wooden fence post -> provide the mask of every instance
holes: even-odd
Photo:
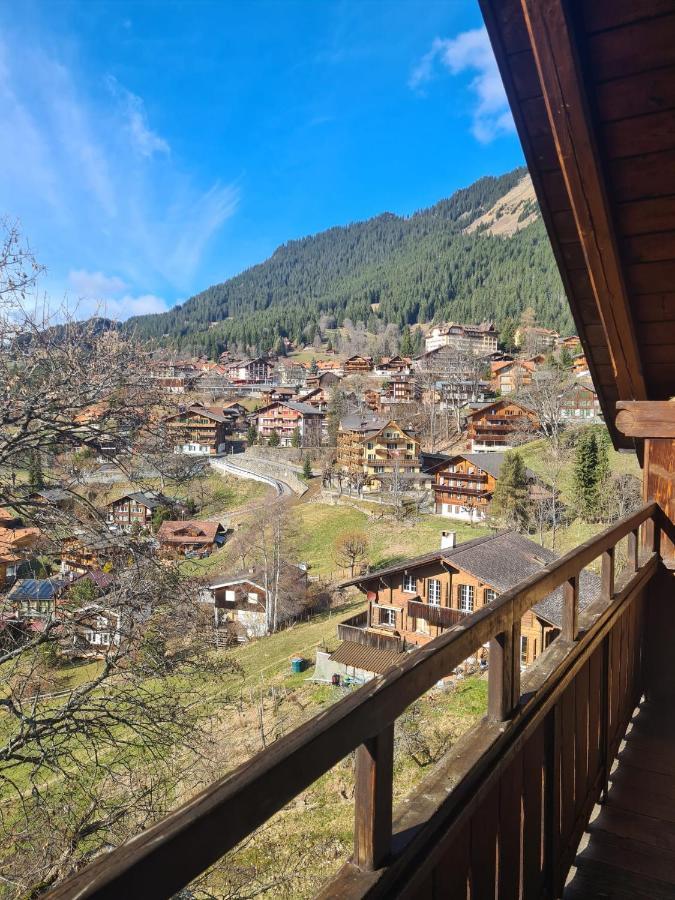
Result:
[[[614,593],[615,557],[615,547],[611,547],[607,551],[603,552],[601,560],[601,596],[604,601],[612,601]]]
[[[381,867],[391,851],[394,724],[392,723],[379,734],[360,745],[356,751],[354,861],[359,868],[371,871]]]
[[[636,529],[628,534],[627,539],[628,557],[627,566],[627,570],[630,574],[636,572],[638,568],[638,558],[639,542],[638,538],[639,534],[639,529]]]
[[[563,640],[576,641],[578,634],[578,609],[579,587],[579,575],[576,575],[567,580],[563,586],[563,611],[562,630],[561,635]]]
[[[520,699],[520,646],[521,624],[519,619],[512,627],[490,639],[488,678],[488,716],[495,721],[504,721],[510,718]]]

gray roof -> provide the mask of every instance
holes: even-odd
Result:
[[[280,400],[279,403],[303,415],[323,415],[315,407],[309,404],[295,401]]]
[[[53,599],[58,593],[63,586],[67,584],[67,581],[61,578],[54,577],[43,579],[23,579],[16,581],[7,595],[7,599],[12,601],[17,600],[46,600]]]
[[[41,497],[50,502],[68,501],[74,498],[73,497],[72,493],[61,488],[55,487],[57,488],[49,488],[38,490],[34,492],[36,496]]]
[[[163,499],[156,493],[137,491],[139,492],[132,492],[121,496],[108,505],[112,505],[122,500],[129,499],[133,500],[138,503],[143,505],[150,509],[154,509],[165,503],[169,503],[170,501]]]
[[[391,421],[390,417],[362,414],[356,414],[345,416],[340,422],[340,427],[347,431],[374,432],[378,432],[383,428]]]
[[[399,564],[345,582],[342,586],[359,585],[376,577],[402,572],[440,559],[452,566],[468,572],[500,593],[511,589],[557,559],[557,554],[513,531],[504,531],[493,535],[475,539],[451,549],[437,550],[405,561]],[[533,611],[551,624],[559,627],[562,623],[562,587],[534,605]],[[600,579],[591,572],[582,571],[580,580],[579,605],[582,610],[600,596]]]

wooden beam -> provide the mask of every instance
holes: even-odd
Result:
[[[356,753],[354,854],[354,862],[360,868],[371,872],[384,864],[391,850],[394,728],[393,724],[388,726],[379,734],[360,745]]]
[[[616,405],[618,411],[615,423],[617,430],[628,437],[647,438],[675,438],[675,401],[618,401]]]
[[[539,77],[557,154],[586,262],[595,301],[605,333],[619,395],[623,399],[644,400],[647,395],[623,271],[604,183],[603,173],[594,137],[591,117],[583,85],[583,75],[577,55],[571,27],[565,13],[565,0],[520,0]]]

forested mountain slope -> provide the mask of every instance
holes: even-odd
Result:
[[[311,340],[321,315],[363,322],[375,329],[379,322],[406,325],[437,320],[478,321],[491,318],[500,325],[517,318],[525,307],[533,306],[540,324],[566,331],[573,329],[570,314],[526,170],[521,168],[501,176],[483,178],[433,206],[406,218],[386,213],[366,221],[335,228],[280,246],[269,259],[222,283],[209,288],[167,313],[133,318],[126,325],[144,339],[152,338],[179,349],[214,354],[232,344],[262,350],[273,346],[280,336]],[[508,216],[509,228],[495,227],[502,216]]]

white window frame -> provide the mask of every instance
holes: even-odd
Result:
[[[385,626],[396,627],[396,611],[390,608],[380,607],[379,624]]]
[[[484,603],[486,604],[494,601],[498,596],[496,591],[489,588],[485,588],[484,593]]]
[[[429,578],[427,582],[427,598],[429,605],[438,607],[441,605],[442,587],[440,579]]]
[[[248,592],[247,597],[248,603],[252,604],[256,604],[259,602],[259,598],[257,593],[253,592],[249,591],[251,592]]]
[[[521,635],[520,642],[520,661],[522,667],[528,664],[528,639],[527,635]]]
[[[416,583],[416,579],[414,575],[408,574],[404,574],[403,579],[403,591],[406,593],[417,593]]]
[[[474,608],[475,591],[473,585],[460,584],[458,587],[458,607],[461,611],[468,612],[473,612]]]

